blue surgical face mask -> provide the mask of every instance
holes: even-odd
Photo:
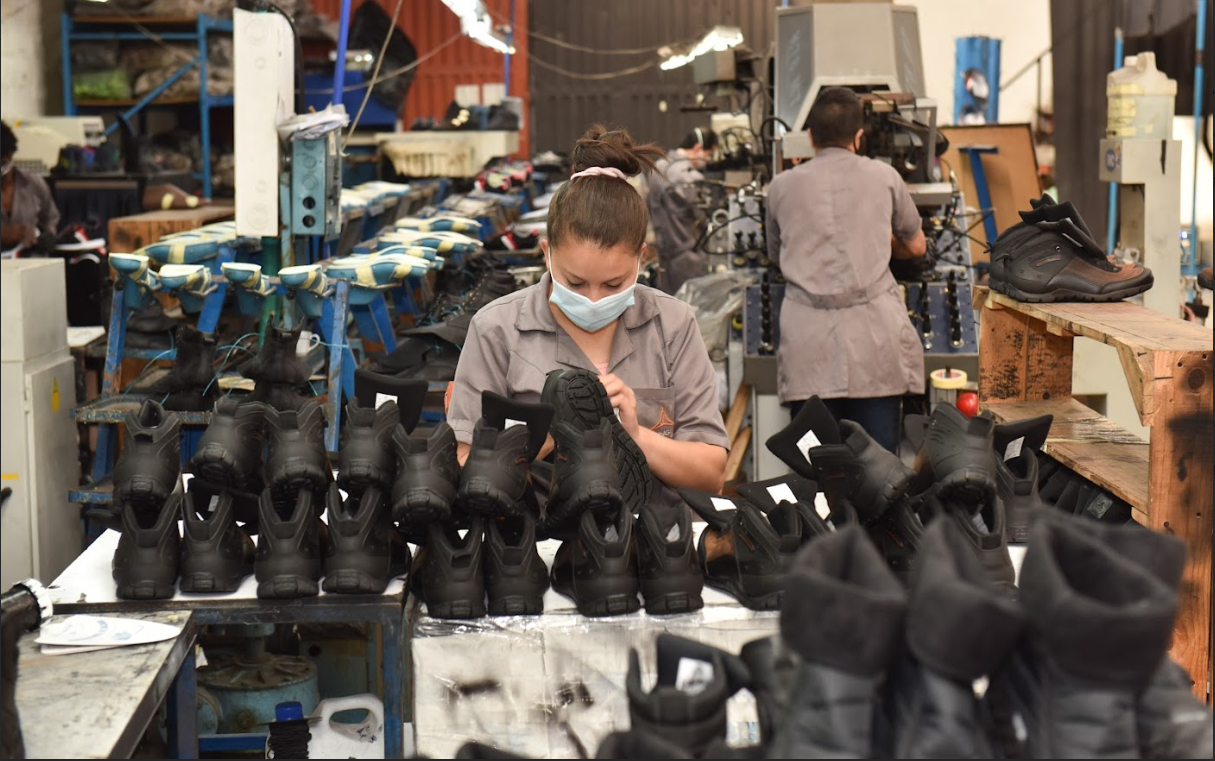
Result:
[[[548,264],[553,287],[548,301],[557,306],[577,327],[589,332],[595,332],[603,328],[621,316],[626,309],[635,303],[634,293],[636,285],[636,281],[621,291],[594,301],[573,291],[552,276],[551,255]]]

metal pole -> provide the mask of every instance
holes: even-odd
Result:
[[[1206,0],[1198,0],[1197,9],[1197,22],[1194,89],[1194,139],[1191,190],[1191,219],[1188,255],[1182,260],[1182,275],[1193,276],[1197,274],[1199,263],[1197,212],[1197,185],[1200,147],[1202,143],[1202,103],[1204,72],[1203,59],[1205,47]]]
[[[508,48],[513,47],[514,37],[514,31],[516,19],[516,0],[511,0],[510,4],[509,19],[510,26],[506,35],[506,41]],[[504,54],[504,95],[510,96],[512,54],[508,52]]]
[[[343,99],[344,85],[346,66],[346,56],[349,32],[349,26],[351,10],[351,0],[342,0],[339,21],[339,35],[336,54],[333,95],[331,103],[341,103]]]
[[[1108,200],[1107,247],[1109,253],[1113,253],[1117,243],[1118,187],[1118,183],[1109,183]],[[1122,66],[1124,44],[1122,27],[1115,28],[1114,71]]]

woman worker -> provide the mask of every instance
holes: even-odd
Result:
[[[18,146],[15,134],[7,123],[0,121],[0,248],[7,252],[20,247],[25,252],[37,248],[43,253],[53,252],[60,216],[49,188],[42,178],[14,166],[14,156]]]
[[[573,177],[558,190],[550,204],[547,239],[541,243],[548,270],[537,284],[504,297],[479,310],[472,321],[452,385],[447,417],[459,443],[460,462],[466,460],[475,424],[481,415],[481,391],[488,390],[525,402],[538,402],[550,370],[578,368],[597,373],[624,428],[641,449],[656,481],[653,500],[664,506],[683,504],[675,488],[684,487],[715,493],[722,487],[729,444],[719,408],[716,376],[690,306],[673,297],[636,282],[649,220],[645,202],[627,178],[651,170],[664,153],[654,145],[635,145],[628,132],[595,126],[579,139],[572,153]],[[552,450],[551,436],[540,456]]]

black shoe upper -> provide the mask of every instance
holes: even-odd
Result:
[[[392,549],[395,529],[392,525],[387,505],[378,486],[367,486],[359,495],[349,494],[344,500],[336,484],[331,484],[327,493],[327,520],[328,530],[323,549],[324,588],[326,592],[377,594],[383,592],[391,579]]]
[[[293,500],[292,490],[307,486],[314,491],[316,505],[319,510],[325,498],[324,491],[333,478],[332,471],[324,442],[324,431],[326,420],[323,407],[317,402],[309,401],[297,411],[280,411],[270,408],[267,415],[269,444],[266,469],[267,481],[283,509],[290,509],[284,502]]]
[[[577,538],[563,541],[554,558],[551,573],[552,588],[574,601],[582,615],[595,616],[615,615],[634,612],[641,606],[638,598],[639,584],[634,530],[635,518],[629,510],[622,509],[614,516],[599,517],[589,511],[582,513]]]
[[[181,588],[182,592],[234,592],[245,576],[253,573],[255,546],[247,533],[237,523],[237,514],[232,493],[226,490],[209,488],[200,482],[192,481],[182,501]]]
[[[391,492],[393,519],[404,524],[418,525],[431,520],[445,521],[451,518],[453,503],[456,497],[460,474],[460,468],[457,458],[457,442],[453,431],[446,422],[439,422],[428,436],[406,435],[403,428],[396,429],[392,440],[396,461],[396,479]]]
[[[117,596],[122,599],[167,599],[175,595],[180,561],[181,542],[178,523],[181,513],[182,490],[177,488],[156,506],[142,501],[138,506],[129,503],[118,506],[122,529],[112,561],[112,575],[117,585]]]
[[[407,433],[412,433],[419,421],[428,391],[429,385],[425,380],[415,379],[404,379],[376,373],[366,368],[355,368],[355,393],[359,406],[369,408],[378,406],[382,400],[390,400],[395,403],[399,417],[398,421]]]
[[[543,610],[543,596],[549,585],[548,570],[538,553],[536,543],[536,522],[531,515],[525,513],[518,517],[488,521],[483,546],[486,591],[491,615],[540,614]]]
[[[396,479],[396,460],[391,441],[400,418],[395,401],[389,400],[377,406],[362,406],[354,399],[350,399],[346,410],[344,438],[339,451],[337,473],[337,480],[342,489],[353,494],[361,494],[364,489],[375,485],[384,495],[390,492]]]
[[[692,525],[687,511],[680,507],[669,509],[647,504],[642,509],[636,521],[639,580],[647,612],[652,614],[679,613],[700,609],[703,605],[703,573],[696,553]]]
[[[254,571],[258,582],[258,598],[288,598],[317,595],[323,570],[322,559],[322,531],[324,524],[320,521],[316,493],[308,488],[296,491],[288,511],[280,509],[272,495],[272,488],[263,491],[259,505],[259,536],[256,550]],[[324,500],[323,491],[319,500]]]
[[[114,498],[117,505],[133,502],[140,506],[155,508],[162,504],[180,484],[181,462],[180,439],[180,422],[176,413],[168,412],[156,401],[149,399],[144,401],[137,412],[127,414],[124,421],[125,437],[123,450],[113,468]]]
[[[585,431],[599,428],[604,420],[608,421],[614,442],[613,453],[621,496],[634,514],[652,497],[653,479],[645,455],[617,418],[603,385],[594,373],[579,369],[562,369],[549,372],[541,395],[542,401],[554,408],[554,420]]]
[[[214,487],[231,488],[258,495],[266,484],[263,463],[267,406],[257,402],[240,402],[229,397],[223,397],[216,402],[215,411],[208,426],[198,443],[191,461],[191,469],[194,477]]]
[[[425,546],[421,548],[415,558],[409,578],[412,590],[427,606],[427,612],[431,617],[464,619],[483,616],[486,612],[483,544],[486,525],[480,516],[474,516],[463,536],[450,524],[430,523]]]
[[[190,325],[182,324],[176,328],[175,341],[176,358],[170,371],[150,387],[149,392],[155,397],[165,396],[164,409],[178,411],[202,411],[209,408],[219,391],[213,366],[217,342],[214,335],[203,333]]]
[[[615,444],[610,423],[605,418],[598,426],[585,430],[563,421],[552,425],[551,431],[555,443],[553,477],[550,487],[544,529],[548,536],[566,535],[576,530],[581,513],[588,508],[600,515],[614,512],[624,505],[621,480],[615,468]]]

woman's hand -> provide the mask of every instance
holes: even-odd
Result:
[[[617,376],[609,373],[598,377],[608,394],[610,403],[618,412],[619,421],[632,438],[637,439],[639,435],[639,426],[637,416],[636,398],[633,390]]]

